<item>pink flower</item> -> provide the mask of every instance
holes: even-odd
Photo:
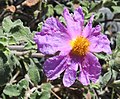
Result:
[[[98,58],[92,53],[104,52],[108,54],[111,54],[110,43],[106,35],[101,34],[101,28],[98,24],[96,27],[92,27],[92,23],[94,16],[92,15],[89,21],[85,27],[84,26],[84,17],[83,12],[81,7],[80,7],[74,11],[74,15],[72,16],[69,12],[67,8],[64,9],[63,14],[64,17],[66,22],[66,26],[63,25],[63,24],[53,17],[48,18],[44,24],[41,32],[36,33],[34,40],[36,43],[40,52],[44,54],[54,54],[57,52],[61,52],[57,55],[46,60],[44,64],[44,70],[46,74],[47,77],[51,80],[53,80],[59,77],[62,72],[64,72],[63,81],[64,86],[68,87],[72,85],[75,81],[77,77],[77,71],[80,70],[79,77],[78,75],[78,80],[84,85],[88,85],[90,82],[90,80],[94,82],[94,83],[98,80],[99,76],[101,73],[101,66],[98,60]]]

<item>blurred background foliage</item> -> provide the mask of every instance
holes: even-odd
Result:
[[[0,99],[119,99],[120,97],[120,1],[118,0],[0,0]],[[35,44],[33,40],[33,37],[36,32],[41,30],[42,25],[46,18],[53,16],[59,19],[63,23],[65,24],[64,18],[62,17],[63,7],[67,7],[71,13],[79,6],[82,6],[85,16],[85,24],[94,12],[95,18],[93,26],[100,24],[102,27],[102,33],[108,36],[111,42],[112,55],[107,55],[103,53],[96,54],[102,66],[102,73],[99,79],[99,82],[95,84],[92,83],[88,86],[83,86],[80,82],[76,80],[75,84],[68,88],[64,87],[62,83],[62,76],[54,81],[47,81],[47,79],[42,68],[43,68],[43,64],[45,59],[50,56],[45,56],[38,52]]]

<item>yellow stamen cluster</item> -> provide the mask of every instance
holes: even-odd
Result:
[[[74,40],[70,41],[70,44],[72,48],[71,53],[78,56],[82,56],[86,55],[86,53],[90,50],[88,48],[90,44],[89,40],[87,38],[80,36],[79,36]]]

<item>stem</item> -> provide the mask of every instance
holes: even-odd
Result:
[[[17,71],[17,72],[10,81],[10,84],[12,84],[18,75],[19,75],[20,71]]]
[[[3,10],[1,14],[0,13],[0,18],[2,18],[4,14],[5,14],[7,10]]]
[[[20,46],[16,45],[12,45],[10,46],[6,46],[11,50],[16,50],[21,51],[25,50],[23,45],[18,45]]]
[[[32,53],[29,51],[17,52],[19,51],[10,51],[17,56],[23,56],[28,54],[29,57],[38,58],[44,57],[45,56],[41,53]]]
[[[99,99],[99,96],[97,91],[95,91],[97,90],[93,88],[93,92],[95,93],[96,97],[96,99]]]
[[[51,90],[51,93],[59,99],[61,99],[55,92]]]
[[[107,19],[99,22],[103,23],[112,21],[119,22],[120,22],[120,19]]]
[[[114,99],[114,95],[115,91],[114,93],[114,88],[112,88],[112,92],[111,99]]]
[[[120,84],[120,80],[117,80],[112,83],[114,84]]]
[[[7,48],[8,48],[13,51],[10,51],[17,56],[20,56],[27,55],[27,54],[31,57],[36,58],[40,58],[45,56],[41,53],[31,53],[31,52],[26,50],[26,48],[25,50],[23,45],[10,45],[12,46],[7,46]]]
[[[115,87],[117,86],[120,85],[120,80],[117,80],[115,81],[111,84],[108,86]]]

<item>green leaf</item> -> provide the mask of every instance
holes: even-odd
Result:
[[[0,82],[0,86],[2,86],[6,84],[10,79],[10,76],[11,70],[7,62],[8,59],[7,58],[5,54],[1,51],[0,52],[0,80],[1,78]]]
[[[8,61],[7,62],[12,72],[14,69],[15,66],[16,68],[16,62],[14,58],[14,55],[11,53],[10,53],[6,55],[8,59]]]
[[[43,22],[40,22],[38,25],[38,26],[37,30],[40,31],[41,31],[43,24]]]
[[[8,43],[11,44],[16,44],[16,41],[14,36],[10,36],[8,39]]]
[[[84,2],[80,2],[80,4],[81,4],[85,7],[89,7],[90,2],[86,0]]]
[[[4,36],[0,36],[0,43],[4,45],[8,45],[8,38]]]
[[[98,11],[102,6],[102,1],[100,2],[95,5],[93,3],[93,7],[92,5],[90,12]]]
[[[92,13],[88,13],[85,17],[85,19],[90,19],[90,18],[92,15]]]
[[[105,7],[109,7],[117,5],[115,4],[117,3],[111,0],[103,0],[103,4]]]
[[[53,86],[49,83],[43,83],[41,86],[42,91],[50,91],[52,87]]]
[[[19,19],[15,21],[14,20],[12,27],[13,28],[17,26],[23,26],[23,22]]]
[[[63,6],[61,5],[56,5],[54,9],[55,10],[57,14],[61,15],[63,12]]]
[[[110,67],[111,65],[113,69],[119,72],[120,72],[120,52],[117,52],[117,53],[114,59],[109,61],[111,62],[109,63],[110,65]]]
[[[59,18],[60,22],[64,23],[66,26],[66,23],[64,17],[60,16]]]
[[[88,14],[88,9],[86,7],[82,7],[84,13],[87,14]]]
[[[2,93],[1,97],[2,95],[2,99],[8,99],[6,98],[4,93]]]
[[[38,69],[35,67],[30,67],[29,71],[28,69],[28,74],[32,82],[36,85],[37,85],[40,80],[40,75]]]
[[[7,34],[9,32],[12,27],[13,23],[10,18],[11,17],[6,17],[5,19],[4,17],[2,24],[3,29]]]
[[[10,80],[11,76],[10,75],[11,71],[8,64],[3,64],[5,65],[1,65],[0,68],[0,80],[1,78],[0,82],[0,86],[3,86],[4,85]]]
[[[112,7],[114,11],[114,13],[120,13],[120,6],[112,6]]]
[[[18,89],[16,85],[7,85],[3,91],[4,93],[5,94],[11,97],[14,96],[19,96],[20,95],[20,91]]]
[[[50,97],[50,92],[52,91],[50,91],[52,87],[53,86],[49,83],[44,83],[41,85],[41,89],[42,93],[40,99],[49,99]]]
[[[5,17],[7,18],[4,18],[2,25],[3,25],[4,35],[2,36],[0,36],[0,42],[5,45],[12,44],[16,44],[29,42],[30,40],[33,41],[33,35],[30,30],[29,27],[24,27],[23,22],[21,20],[17,20],[13,22],[11,20],[9,17]],[[1,32],[2,34],[2,29]]]
[[[2,45],[0,42],[0,51],[4,51],[5,47],[3,43]]]
[[[18,85],[20,90],[24,89],[22,88],[27,89],[29,86],[29,82],[25,79],[21,79],[23,80],[19,81]]]
[[[54,9],[52,4],[49,4],[48,6],[48,10],[46,15],[49,17],[49,16],[53,16],[54,12]]]
[[[104,87],[105,86],[111,85],[111,83],[115,80],[117,76],[117,72],[115,70],[111,70],[111,69],[106,73],[105,73],[102,79],[102,83]]]
[[[35,43],[30,41],[26,43],[24,49],[28,50],[33,49],[37,48],[36,47],[36,45],[34,44]]]
[[[73,2],[71,1],[70,1],[65,4],[68,6],[73,6]]]
[[[115,64],[116,64],[120,65],[120,51],[119,51],[116,56],[115,59]]]
[[[100,84],[96,83],[97,84],[92,83],[91,86],[92,88],[99,89],[100,88]]]
[[[116,42],[116,49],[119,50],[120,50],[120,31],[117,35]]]
[[[120,88],[120,80],[116,80],[109,86]]]
[[[50,92],[46,91],[43,91],[40,97],[40,99],[50,99]]]
[[[106,60],[107,59],[107,55],[99,54],[95,53],[96,56],[100,59]]]
[[[40,93],[37,89],[35,92],[30,95],[30,99],[41,99],[40,97],[41,95],[41,91]]]
[[[11,33],[14,37],[16,41],[27,41],[30,37],[30,29],[27,27],[21,26],[17,26],[13,28],[12,28],[10,32],[11,32]]]
[[[111,78],[111,76],[112,74],[110,70],[106,73],[105,73],[102,79],[102,82],[103,86],[106,86],[110,80]]]
[[[5,35],[3,33],[3,29],[0,25],[0,36],[1,36]]]

